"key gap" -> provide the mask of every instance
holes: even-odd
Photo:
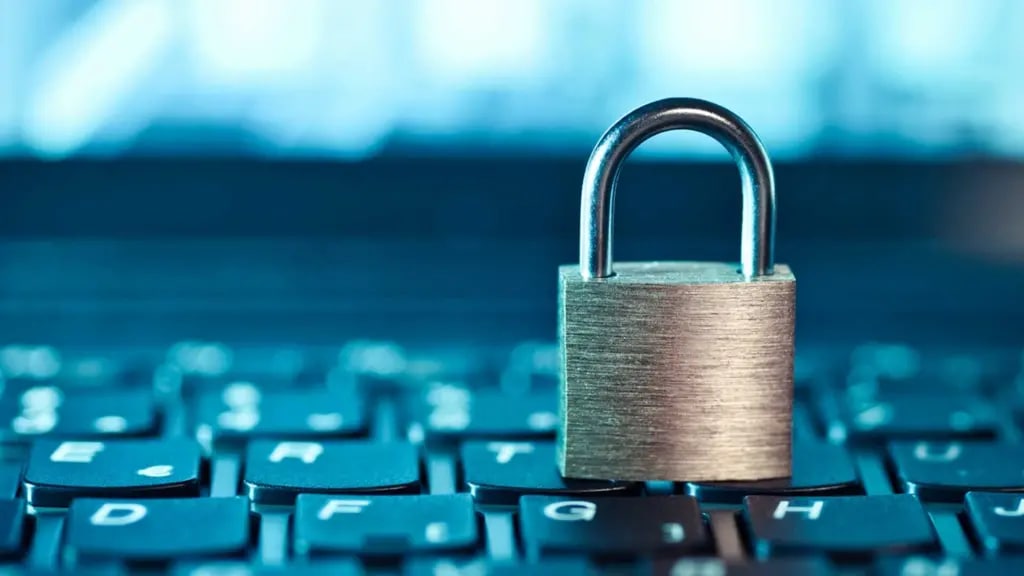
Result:
[[[452,494],[457,492],[457,484],[455,464],[455,458],[452,454],[438,453],[430,453],[427,457],[427,462],[428,484],[430,494]]]
[[[186,422],[184,406],[179,402],[170,402],[162,406],[163,426],[161,433],[161,437],[166,438],[176,438],[185,436],[186,432]]]
[[[864,487],[866,496],[894,494],[892,485],[882,456],[866,453],[858,453],[854,455],[855,467]]]
[[[35,515],[35,529],[30,548],[26,558],[26,564],[33,569],[40,571],[55,571],[59,563],[59,556],[66,513],[62,512],[40,512]]]
[[[929,513],[940,543],[946,555],[955,558],[967,558],[972,556],[971,545],[958,516],[956,510],[936,510]]]
[[[487,555],[491,558],[498,561],[512,560],[516,558],[516,549],[514,519],[512,511],[487,511],[483,513],[486,538]]]
[[[284,511],[266,511],[260,513],[260,528],[258,546],[260,562],[267,566],[282,566],[286,563],[288,554],[288,542],[290,514]]]
[[[213,456],[211,463],[210,497],[229,497],[237,495],[240,477],[241,462],[238,454],[218,454]]]
[[[726,560],[740,561],[746,559],[746,551],[741,537],[736,513],[730,510],[712,510],[707,513],[709,527],[717,548],[717,555]]]
[[[373,413],[373,420],[371,424],[371,438],[379,442],[393,442],[397,437],[397,421],[395,399],[381,395],[377,400]]]

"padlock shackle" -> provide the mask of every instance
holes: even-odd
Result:
[[[660,133],[676,130],[693,130],[713,137],[729,151],[740,171],[743,201],[741,233],[741,271],[745,278],[772,274],[774,266],[775,206],[774,176],[769,158],[757,135],[739,116],[717,104],[694,98],[668,98],[644,105],[625,115],[606,131],[595,146],[586,166],[582,187],[580,246],[580,272],[585,280],[612,277],[612,225],[615,191],[621,164],[641,143]]]

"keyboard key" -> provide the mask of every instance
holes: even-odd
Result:
[[[904,491],[914,494],[925,500],[949,502],[959,502],[968,490],[1013,491],[1024,491],[1024,446],[996,443],[964,442],[899,442],[890,446],[889,453],[899,481]]]
[[[364,435],[367,431],[364,406],[360,396],[350,391],[311,391],[307,390],[288,392],[263,391],[249,384],[236,384],[221,391],[200,396],[197,408],[196,438],[207,451],[220,446],[237,448],[251,438],[270,437],[277,439],[312,439]]]
[[[887,495],[879,496],[799,497],[749,496],[744,501],[743,515],[749,526],[754,552],[760,558],[798,554],[827,554],[837,559],[859,558],[873,554],[904,553],[928,549],[934,546],[934,534],[929,518],[918,500],[913,495]]]
[[[107,386],[146,385],[146,375],[155,363],[151,354],[146,358],[141,358],[138,350],[110,349],[78,350],[60,349],[43,345],[32,346],[12,345],[0,347],[0,381],[4,381],[3,392],[4,398],[12,392],[16,395],[31,387],[53,385],[65,388],[93,388]]]
[[[533,562],[520,562],[514,563],[493,561],[481,558],[468,560],[438,559],[414,559],[406,564],[403,576],[518,576],[526,574],[533,576],[588,576],[592,574],[589,563],[584,558],[570,557],[544,559]]]
[[[597,497],[605,495],[625,495],[639,493],[643,485],[636,483],[565,479],[558,474],[554,444],[547,442],[521,442],[473,441],[462,445],[461,453],[465,482],[477,502],[482,504],[515,505],[523,494],[574,495]]]
[[[9,463],[0,463],[0,499],[12,499],[16,497],[21,483],[22,465]]]
[[[904,345],[876,345],[860,346],[852,355],[846,385],[853,393],[863,398],[889,393],[932,393],[936,391],[949,392],[976,392],[1007,385],[1012,379],[1012,373],[1008,367],[1006,355],[989,350],[982,351],[920,350]]]
[[[248,495],[255,503],[292,505],[299,493],[341,494],[380,493],[418,493],[420,489],[420,470],[417,448],[411,444],[362,442],[256,441],[248,447],[244,482]]]
[[[231,561],[179,564],[171,572],[172,576],[361,576],[365,573],[358,561],[348,559],[340,559],[328,561],[316,562],[294,563],[283,566],[261,566],[239,561]]]
[[[905,395],[885,395],[866,402],[849,396],[838,395],[838,415],[828,423],[828,436],[834,442],[881,443],[887,440],[919,439],[988,438],[994,437],[998,426],[992,406],[976,396],[957,394]]]
[[[687,483],[686,493],[708,502],[740,504],[744,496],[753,494],[774,495],[838,495],[863,493],[852,459],[844,447],[818,442],[797,442],[793,449],[793,475],[789,478],[755,482],[733,483],[728,482],[708,483]]]
[[[818,558],[781,558],[762,562],[734,563],[712,558],[686,558],[674,560],[659,560],[654,563],[652,572],[654,576],[815,576],[829,576],[833,573],[827,563]]]
[[[985,559],[941,558],[932,558],[921,556],[912,556],[905,558],[883,558],[877,562],[874,574],[878,576],[988,576],[1024,574],[1024,557],[1009,557]]]
[[[477,545],[478,537],[477,520],[471,496],[467,494],[436,495],[364,496],[332,496],[304,494],[297,497],[294,521],[294,551],[302,557],[323,554],[357,554],[370,557],[393,556],[424,552],[444,552],[473,549]]]
[[[987,552],[1002,553],[1010,552],[1019,553],[1024,550],[1024,495],[1007,493],[979,492],[969,492],[965,499],[965,510],[976,535],[976,539]]]
[[[244,497],[202,498],[134,500],[80,499],[72,502],[67,521],[65,561],[70,564],[120,560],[154,562],[181,561],[191,558],[230,556],[243,553],[248,546],[250,534],[249,503]]]
[[[709,538],[696,500],[687,496],[654,496],[641,498],[615,497],[596,499],[571,499],[559,497],[528,495],[520,499],[520,528],[528,557],[533,558],[551,554],[582,553],[597,557],[672,555],[704,550],[709,546]]]
[[[25,504],[23,500],[6,500],[0,500],[0,558],[10,559],[21,555],[25,538]]]
[[[66,390],[53,386],[41,386],[27,389],[17,397],[0,401],[0,436],[10,440],[25,440],[44,435],[61,437],[90,438],[149,435],[157,431],[158,420],[153,398],[147,391],[126,389]]]
[[[195,442],[184,439],[155,440],[97,442],[93,441],[38,441],[32,448],[25,474],[24,487],[27,501],[35,507],[67,507],[74,498],[84,497],[105,498],[161,498],[199,496],[200,452]]]
[[[520,395],[508,395],[491,390],[473,390],[453,385],[437,385],[424,392],[415,405],[413,421],[408,428],[408,438],[416,444],[426,437],[442,439],[473,438],[523,439],[544,438],[553,438],[558,421],[555,392],[551,391],[545,393],[537,392]]]

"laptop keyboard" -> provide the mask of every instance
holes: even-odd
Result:
[[[0,348],[0,447],[0,574],[74,573],[227,576],[286,574],[389,574],[447,576],[522,574],[661,574],[674,576],[874,574],[908,576],[1024,573],[1024,501],[1024,374],[1020,350],[937,351],[890,344],[798,351],[793,477],[754,483],[645,483],[562,479],[554,467],[557,349],[549,343],[526,343],[514,348],[407,350],[388,342],[358,342],[342,347],[232,347],[218,343],[184,342],[165,348],[66,350],[41,345]]]

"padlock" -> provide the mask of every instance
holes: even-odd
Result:
[[[644,105],[623,117],[605,132],[590,155],[582,185],[580,264],[559,267],[559,333],[562,375],[559,386],[558,466],[564,477],[648,481],[748,481],[791,476],[794,332],[795,328],[795,277],[786,265],[774,264],[775,190],[770,159],[755,133],[738,115],[716,104],[692,98],[671,98]],[[639,144],[656,134],[673,130],[693,130],[713,137],[729,151],[740,170],[742,194],[741,255],[739,263],[701,262],[612,262],[612,224],[615,188],[620,165]]]

